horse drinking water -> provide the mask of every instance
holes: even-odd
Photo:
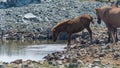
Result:
[[[52,29],[53,35],[53,41],[55,42],[57,39],[58,35],[62,32],[67,32],[68,36],[68,45],[70,45],[71,37],[72,34],[75,33],[79,32],[86,28],[88,31],[90,35],[91,43],[92,41],[92,32],[90,28],[90,22],[95,23],[93,21],[93,17],[89,15],[85,14],[83,14],[83,15],[72,19],[60,22],[58,22],[55,26],[54,25]]]

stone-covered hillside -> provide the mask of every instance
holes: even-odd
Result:
[[[40,3],[36,4],[32,4],[26,5],[22,7],[13,7],[5,9],[0,9],[0,30],[7,32],[10,31],[29,31],[34,33],[38,33],[46,35],[50,30],[52,26],[56,24],[56,22],[63,20],[70,19],[81,15],[86,13],[91,15],[95,18],[96,17],[95,12],[95,8],[97,8],[103,6],[110,5],[109,3],[99,2],[91,1],[93,2],[88,1],[72,0],[51,0],[49,1],[43,1]],[[95,19],[94,21],[96,21]]]
[[[89,14],[95,17],[95,13],[94,8],[97,8],[105,5],[109,5],[109,4],[98,2],[88,2],[90,1],[81,2],[78,0],[52,0],[52,1],[40,3],[38,4],[32,4],[22,7],[14,7],[6,9],[0,9],[0,29],[3,30],[21,29],[28,30],[33,30],[31,31],[38,29],[45,31],[48,28],[52,27],[55,23],[56,22],[61,20],[70,19],[85,13]]]

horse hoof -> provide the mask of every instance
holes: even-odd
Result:
[[[64,47],[64,49],[67,49],[69,47]]]

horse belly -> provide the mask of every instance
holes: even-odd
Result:
[[[115,23],[111,25],[116,28],[120,28],[120,22],[118,23],[115,22]]]
[[[81,31],[85,28],[83,27],[78,27],[80,28],[75,28],[72,32],[72,33],[76,33]]]
[[[76,22],[76,23],[69,25],[69,26],[67,30],[72,33],[76,33],[81,31],[85,28],[84,27],[81,22]]]
[[[117,28],[120,27],[120,19],[116,19],[118,18],[114,19],[115,18],[112,19],[111,19],[110,23],[113,27]]]
[[[107,17],[107,23],[110,23],[113,27],[117,28],[120,27],[120,14],[116,14],[112,13]]]

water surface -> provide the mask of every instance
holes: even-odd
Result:
[[[18,59],[29,60],[27,59],[33,60],[40,61],[38,60],[43,60],[43,57],[47,55],[48,53],[52,53],[56,51],[60,51],[64,50],[64,47],[66,47],[65,41],[64,43],[63,41],[54,43],[50,41],[46,41],[46,40],[44,41],[4,41],[6,42],[1,41],[0,44],[0,61],[6,62],[10,62],[15,60]]]

